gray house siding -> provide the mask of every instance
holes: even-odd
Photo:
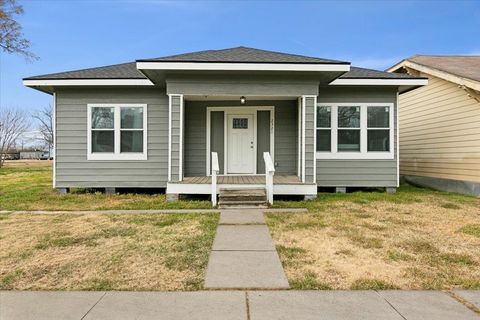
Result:
[[[274,136],[275,148],[274,161],[276,164],[276,174],[295,175],[297,171],[297,101],[288,101],[272,100],[270,101],[248,101],[247,106],[275,106],[275,129]],[[185,148],[185,176],[201,176],[206,174],[206,118],[207,114],[206,110],[207,106],[238,106],[238,101],[186,101],[185,106],[185,140],[184,144]],[[220,172],[223,173],[223,160],[224,156],[223,143],[223,112],[212,112],[211,127],[212,127],[211,140],[211,150],[218,152],[219,158]],[[264,138],[262,136],[257,152],[266,148]],[[262,113],[269,115],[269,112],[258,112],[257,116],[260,121],[265,117]],[[257,166],[261,160],[263,164],[263,153],[260,159],[257,158]],[[263,166],[258,168],[257,173],[265,173],[260,170]],[[257,135],[265,134],[257,131]]]
[[[318,91],[319,79],[308,79],[304,77],[284,76],[267,76],[257,75],[253,76],[225,75],[214,76],[210,75],[202,75],[196,76],[190,75],[182,78],[180,77],[175,79],[171,78],[166,80],[168,94],[201,95],[199,96],[220,95],[227,95],[240,96],[244,95],[271,96],[289,96],[296,97],[304,95],[317,95]]]
[[[378,187],[393,187],[397,186],[397,115],[397,87],[321,87],[319,92],[318,103],[337,103],[350,102],[354,103],[379,102],[383,102],[394,103],[394,160],[317,160],[317,186]]]
[[[140,88],[74,88],[70,89],[58,89],[56,93],[56,187],[166,187],[167,177],[168,125],[168,98],[165,93],[157,88],[144,89]],[[87,107],[88,103],[140,103],[148,105],[148,160],[142,161],[87,161]]]

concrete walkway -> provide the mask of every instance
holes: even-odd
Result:
[[[242,209],[240,210],[225,210],[221,212],[220,220],[206,272],[205,283],[205,288],[210,289],[284,289],[289,287],[288,282],[265,221],[262,210]]]
[[[0,210],[0,214],[26,214],[45,215],[68,214],[77,214],[81,215],[90,214],[165,214],[188,213],[219,213],[221,209],[148,209],[134,210],[130,209],[126,210],[120,209],[113,210],[69,210],[71,211],[63,210],[52,210],[54,211],[37,210],[33,211],[29,210]],[[269,208],[267,209],[263,209],[263,212],[308,212],[307,208]]]
[[[137,319],[147,320],[160,319],[164,320],[181,319],[198,320],[202,319],[215,320],[274,320],[287,319],[291,320],[336,319],[346,320],[355,319],[371,319],[418,320],[422,319],[451,320],[461,320],[480,319],[479,315],[446,293],[437,291],[283,291],[209,291],[187,292],[36,292],[22,291],[0,292],[0,320],[48,320],[52,319],[73,320],[108,320]],[[461,291],[454,294],[459,294],[472,305],[480,301],[480,291]]]

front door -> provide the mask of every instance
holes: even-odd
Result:
[[[228,114],[227,119],[227,174],[255,174],[255,162],[254,119],[254,114]]]

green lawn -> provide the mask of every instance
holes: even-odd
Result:
[[[95,193],[90,193],[83,189],[73,189],[71,193],[63,195],[56,192],[52,187],[52,172],[51,167],[48,162],[42,161],[29,166],[19,167],[9,166],[8,162],[6,167],[0,168],[0,210],[97,210],[120,209],[192,209],[211,208],[211,201],[187,200],[183,200],[171,203],[167,203],[164,194],[156,194],[152,195],[144,194],[124,194],[108,195],[99,192]]]

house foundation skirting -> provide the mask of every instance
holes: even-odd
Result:
[[[446,179],[418,176],[402,176],[403,180],[413,185],[417,185],[423,187],[427,187],[441,191],[461,193],[464,194],[473,195],[479,197],[480,195],[480,182],[464,181],[460,180]]]

